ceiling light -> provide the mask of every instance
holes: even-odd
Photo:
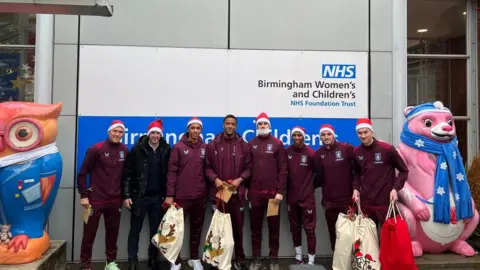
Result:
[[[461,14],[466,15],[466,11],[465,11]]]
[[[419,33],[423,33],[428,31],[428,29],[418,29],[417,32]]]

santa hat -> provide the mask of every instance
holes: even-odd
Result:
[[[335,132],[333,126],[329,124],[324,124],[322,125],[321,126],[319,132],[320,134],[325,131],[328,132],[330,132],[335,138]]]
[[[265,113],[264,112],[260,113],[257,117],[255,122],[257,125],[261,122],[265,122],[269,124],[270,126],[270,121],[268,115]]]
[[[305,130],[304,128],[299,126],[295,126],[292,130],[291,132],[292,136],[295,132],[300,132],[302,135],[303,136],[305,137]]]
[[[161,135],[162,137],[163,135],[163,125],[162,120],[159,119],[154,121],[149,124],[147,132],[147,137],[151,132],[155,131],[159,132]]]
[[[125,130],[125,126],[123,122],[119,120],[114,120],[110,125],[107,131],[107,133],[113,129],[119,127],[120,127],[124,130]]]
[[[356,131],[357,131],[362,128],[367,128],[371,130],[373,133],[373,128],[371,120],[367,118],[361,118],[357,120],[356,127]]]
[[[187,124],[187,128],[192,124],[196,124],[194,123],[201,125],[199,126],[203,127],[202,121],[198,118],[196,117],[192,117]]]
[[[419,105],[412,107],[408,107],[412,109],[406,113],[405,116],[407,120],[408,121],[412,119],[420,114],[427,112],[434,112],[451,113],[449,109],[445,107],[444,106],[442,102],[438,101],[437,101],[433,103],[430,102]]]

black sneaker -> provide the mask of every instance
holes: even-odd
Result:
[[[248,269],[251,270],[259,270],[261,269],[262,263],[260,259],[261,258],[255,258],[250,262],[249,267]]]

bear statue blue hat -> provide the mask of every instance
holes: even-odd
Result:
[[[418,105],[413,107],[405,116],[407,120],[408,121],[412,119],[420,114],[427,112],[440,112],[444,113],[446,112],[451,113],[449,109],[444,106],[442,102],[438,101],[434,101],[436,102],[431,102]]]

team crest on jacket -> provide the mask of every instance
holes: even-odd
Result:
[[[273,145],[271,144],[267,144],[267,148],[266,152],[268,153],[272,153],[273,147]]]
[[[375,153],[375,162],[376,164],[380,164],[383,163],[381,155],[381,153]]]
[[[307,165],[307,156],[306,155],[302,155],[301,157],[301,161],[300,165],[305,166]]]
[[[201,150],[201,156],[204,157],[205,155],[205,150],[203,147]]]
[[[120,151],[119,153],[120,159],[124,159],[124,151]]]
[[[343,160],[342,153],[341,151],[336,151],[335,153],[336,157],[336,161]]]

